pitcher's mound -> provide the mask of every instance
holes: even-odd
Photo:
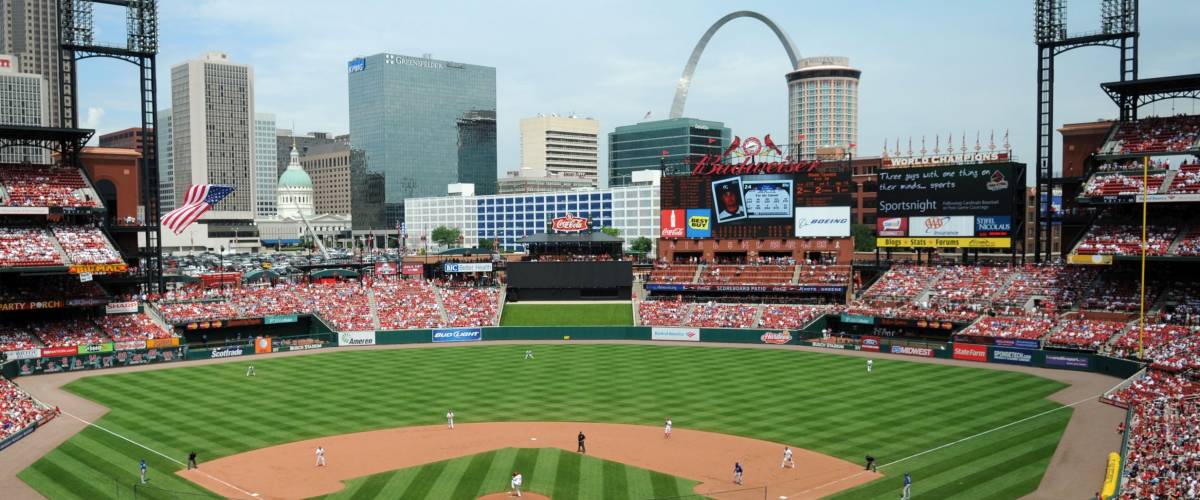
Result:
[[[510,500],[518,498],[516,496],[506,492],[507,493],[494,493],[478,497],[478,500]],[[518,497],[523,500],[550,500],[549,497],[535,493],[529,492],[522,492],[522,496]]]

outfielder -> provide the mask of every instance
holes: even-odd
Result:
[[[451,408],[447,413],[446,416],[448,428],[453,431],[454,427],[454,413]]]
[[[785,447],[782,464],[781,465],[781,468],[794,468],[793,453],[790,447]]]
[[[518,497],[521,497],[521,487],[523,480],[523,478],[521,474],[515,471],[512,476],[511,483],[512,492]]]
[[[252,363],[247,368],[246,375],[247,377],[256,376],[255,373],[255,369]]]
[[[672,426],[673,424],[671,419],[668,417],[665,422],[664,432],[665,438],[671,438]]]
[[[140,467],[140,480],[141,484],[147,484],[147,477],[146,479],[147,472],[147,464],[144,458],[140,460],[139,469]]]
[[[873,364],[873,360],[868,358],[866,368],[868,373],[872,373]]]
[[[525,351],[524,358],[526,360],[530,359],[534,359],[533,351],[530,349]]]
[[[326,465],[325,455],[325,451],[322,446],[318,446],[316,450],[316,466],[320,467]]]
[[[901,499],[904,500],[909,500],[911,497],[911,478],[908,472],[905,472],[903,478],[903,487]]]

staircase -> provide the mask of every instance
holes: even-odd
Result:
[[[166,322],[156,304],[149,302],[145,302],[143,305],[143,312],[150,320],[160,327],[169,332],[174,332],[172,326]]]
[[[640,321],[639,309],[641,300],[632,300],[631,303],[633,319],[634,326],[641,326]]]
[[[1156,190],[1155,194],[1164,193],[1168,192],[1173,181],[1176,176],[1180,171],[1172,169],[1166,171],[1166,174],[1162,183],[1158,189]]]
[[[435,297],[438,308],[440,318],[443,325],[449,325],[448,316],[446,312],[441,292],[437,287],[434,287]]]
[[[504,307],[506,304],[506,285],[501,285],[499,288],[499,294],[497,307],[496,322],[493,326],[498,326],[502,318]]]
[[[692,303],[685,303],[685,310],[686,312],[683,317],[678,326],[687,326],[691,324],[696,308],[696,304]]]
[[[63,248],[57,238],[53,233],[53,232],[47,229],[47,235],[49,240],[54,248],[62,258],[64,264],[68,266],[73,265],[73,263],[68,254]]]
[[[702,273],[706,266],[705,264],[698,264],[695,272],[690,282],[691,283],[699,283]]]
[[[378,313],[377,303],[376,303],[374,291],[373,289],[368,288],[367,293],[369,304],[369,311],[372,322],[373,329],[377,331],[381,330],[381,325]]]
[[[756,312],[753,320],[751,324],[756,328],[760,327],[761,322],[765,307],[765,305],[760,304],[755,306],[756,308]],[[793,279],[793,284],[795,281]]]
[[[794,270],[793,275],[791,279],[790,284],[799,284],[799,279],[801,272],[801,265],[798,264],[794,266]]]
[[[1169,255],[1175,255],[1178,250],[1178,245],[1187,238],[1187,237],[1191,232],[1194,226],[1188,226],[1181,229],[1179,233],[1176,237],[1174,241],[1169,245],[1167,253]]]

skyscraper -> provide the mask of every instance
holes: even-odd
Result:
[[[797,70],[787,74],[789,94],[789,140],[792,152],[800,158],[811,159],[815,157],[816,148],[830,146],[854,150],[857,144],[858,88],[861,71],[850,67],[848,58],[823,56],[801,59]]]
[[[497,172],[496,112],[492,110],[471,110],[457,121],[458,133],[458,183],[471,183],[475,185],[475,194],[496,194]]]
[[[332,144],[349,144],[348,135],[334,136],[327,132],[309,132],[303,135],[296,134],[292,129],[276,129],[276,138],[271,141],[276,144],[277,168],[277,176],[283,174],[287,167],[293,145],[302,159],[307,155],[310,148],[317,146]]]
[[[249,65],[231,63],[227,54],[212,51],[199,59],[184,62],[171,68],[173,157],[172,162],[175,200],[183,200],[190,185],[214,184],[234,186],[236,190],[202,218],[210,220],[252,220],[256,211],[256,190],[257,170],[255,141],[254,80],[253,70]]]
[[[536,177],[565,177],[589,180],[594,188],[598,182],[598,144],[599,122],[591,118],[581,118],[573,116],[540,116],[521,119],[521,174]]]
[[[277,168],[276,125],[275,115],[268,113],[255,113],[255,140],[256,202],[256,217],[268,217],[273,215],[277,212],[276,201]]]
[[[48,100],[48,121],[43,121],[42,126],[60,126],[60,98],[58,73],[59,63],[59,49],[57,19],[57,0],[0,0],[0,54],[12,54],[18,56],[24,73],[41,75],[45,78]]]
[[[23,72],[21,59],[15,56],[0,54],[0,125],[33,126],[46,126],[49,118],[47,80],[42,75]],[[0,162],[11,163],[26,162],[48,164],[50,160],[47,150],[38,147],[26,146],[15,146],[0,149]]]
[[[708,121],[689,118],[676,118],[638,123],[634,125],[618,126],[609,136],[609,187],[631,185],[632,173],[639,170],[659,170],[678,171],[707,155],[720,155],[731,139],[731,131],[720,122]]]
[[[158,127],[155,131],[156,137],[155,142],[159,173],[159,184],[160,212],[164,214],[175,208],[175,202],[173,159],[172,116],[171,108],[158,110]]]
[[[457,183],[461,178],[474,176],[469,165],[464,169],[459,164],[459,122],[471,111],[496,111],[496,68],[433,59],[381,53],[349,61],[349,123],[352,150],[362,150],[366,162],[364,175],[380,174],[385,186],[384,207],[367,207],[357,199],[352,200],[355,229],[363,228],[373,217],[359,218],[359,210],[383,213],[385,227],[392,227],[402,219],[404,198],[445,194],[448,184]],[[361,182],[356,177],[351,183],[357,185]],[[361,171],[352,168],[352,175]]]

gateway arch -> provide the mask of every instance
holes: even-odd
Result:
[[[760,21],[773,31],[783,46],[793,70],[799,69],[799,54],[789,37],[774,21],[762,14],[752,11],[736,11],[721,18],[708,29],[697,43],[691,55],[679,80],[669,118],[680,118],[683,113],[690,84],[696,67],[705,47],[716,32],[729,21],[743,17],[755,19]]]

